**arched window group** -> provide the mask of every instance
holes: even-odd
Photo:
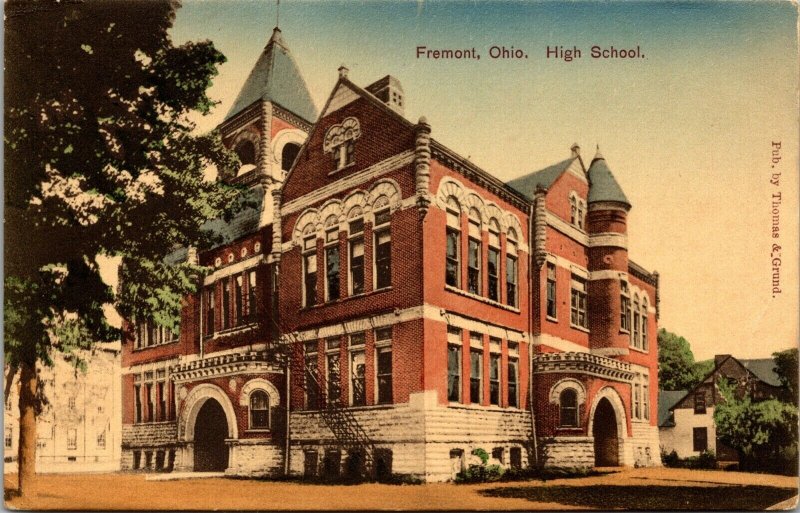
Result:
[[[573,190],[569,195],[570,209],[570,223],[578,228],[583,230],[585,225],[586,206],[586,202],[581,199]]]
[[[631,347],[644,351],[649,351],[648,328],[648,311],[649,305],[647,296],[642,293],[641,298],[638,291],[634,291],[632,300],[631,300],[627,282],[622,281],[621,291],[621,330],[630,332],[630,343]]]

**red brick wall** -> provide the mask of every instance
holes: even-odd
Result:
[[[569,194],[574,191],[586,204],[588,193],[588,184],[572,174],[565,171],[560,177],[555,180],[548,190],[545,203],[548,210],[569,224],[571,217],[571,207],[569,199]]]

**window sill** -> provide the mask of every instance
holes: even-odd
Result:
[[[467,409],[472,410],[476,410],[506,412],[519,412],[524,410],[517,407],[510,406],[504,407],[496,405],[488,405],[486,406],[474,403],[466,404],[463,403],[450,401],[448,404],[449,407]]]
[[[321,303],[303,307],[300,311],[309,311],[327,306],[339,304],[347,301],[370,296],[376,294],[391,291],[392,287],[390,286],[379,289],[374,289],[374,290],[344,297]]]
[[[133,349],[133,352],[145,351],[149,349],[152,349],[160,347],[167,346],[174,344],[177,344],[180,340],[181,339],[176,339],[171,341],[153,345],[150,345]]]
[[[245,431],[248,433],[258,433],[262,434],[271,433],[271,430],[268,428],[250,428]]]
[[[633,418],[632,416],[631,421],[632,423],[643,424],[649,424],[651,420],[647,419]]]
[[[144,425],[147,426],[164,425],[173,424],[177,421],[175,420],[167,420],[165,421],[145,421],[135,422],[131,425],[140,426]]]
[[[491,300],[486,297],[471,293],[467,291],[445,284],[445,290],[463,296],[509,311],[516,313],[520,313],[520,309]]]
[[[548,315],[546,316],[546,320],[554,323],[558,323],[558,319],[556,317],[552,317]]]
[[[628,329],[620,328],[619,331],[620,334],[626,334],[630,335],[630,331]]]
[[[382,410],[390,409],[396,406],[396,404],[388,403],[384,404],[379,404],[360,406],[343,406],[339,408],[345,408],[349,410],[361,411]],[[318,413],[327,411],[327,408],[318,408],[314,409],[309,409],[299,410],[300,412],[311,413]]]
[[[329,176],[331,176],[352,167],[355,167],[356,163],[355,162],[351,162],[351,163],[345,165],[345,166],[340,167],[326,174]]]
[[[579,426],[559,426],[556,428],[558,431],[567,432],[582,432],[583,428]]]
[[[646,350],[632,346],[629,346],[629,350],[630,349],[643,354],[649,354],[649,350],[650,349]]]
[[[570,323],[570,327],[573,329],[584,332],[588,334],[590,333],[590,330],[588,328]]]
[[[215,332],[212,336],[206,335],[205,338],[206,340],[210,339],[214,339],[226,337],[237,333],[249,331],[255,329],[258,325],[258,321],[222,330]]]

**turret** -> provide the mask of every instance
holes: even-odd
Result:
[[[627,237],[627,214],[631,207],[630,203],[613,175],[598,147],[587,173],[589,182],[588,207],[586,226],[589,237],[589,260],[590,282],[588,287],[590,346],[592,352],[607,356],[621,355],[629,352],[629,335],[621,329],[622,293],[627,284],[628,262]],[[593,306],[602,304],[602,308]]]

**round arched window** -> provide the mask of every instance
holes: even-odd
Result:
[[[250,428],[255,429],[265,429],[269,428],[269,398],[265,391],[257,390],[250,395]]]
[[[283,148],[281,158],[281,167],[284,172],[288,172],[295,160],[300,150],[300,145],[293,143],[287,143]]]
[[[571,388],[566,388],[561,393],[559,397],[560,415],[560,427],[578,427],[578,414],[577,393],[575,389]]]

